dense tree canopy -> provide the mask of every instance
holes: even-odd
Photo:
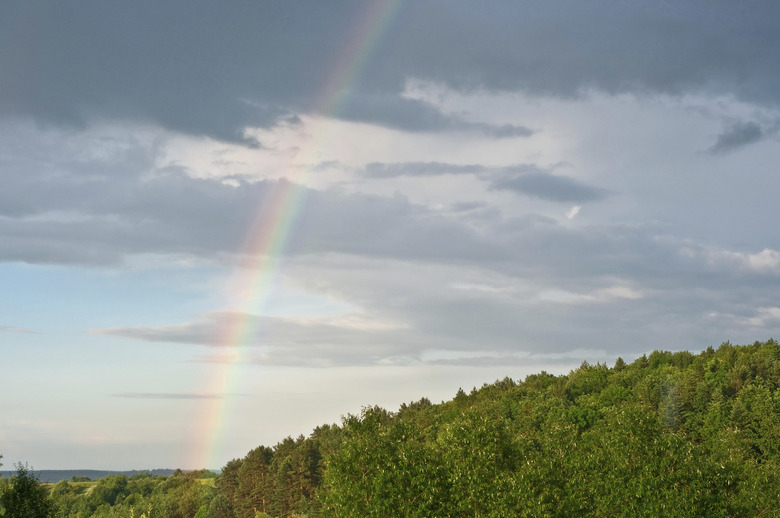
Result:
[[[309,437],[288,438],[273,447],[260,446],[226,464],[216,481],[205,472],[177,473],[167,478],[148,475],[106,477],[94,483],[60,481],[50,492],[59,517],[124,516],[203,518],[417,516],[753,516],[780,515],[780,345],[771,340],[746,346],[723,345],[699,353],[655,351],[628,364],[618,357],[613,366],[584,364],[566,375],[556,376],[543,372],[517,382],[509,378],[466,392],[460,389],[452,401],[435,404],[424,398],[393,411],[368,406],[358,415],[346,415],[340,425],[319,426]],[[10,489],[23,487],[31,479],[21,472],[1,491],[5,508]]]
[[[16,475],[12,476],[9,482],[0,485],[0,514],[13,518],[49,518],[54,516],[55,509],[47,489],[41,485],[34,473],[25,465],[18,463]]]

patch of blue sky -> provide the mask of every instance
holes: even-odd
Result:
[[[55,333],[61,339],[64,335],[86,333],[88,329],[113,326],[170,324],[197,313],[213,310],[218,296],[210,286],[219,283],[220,271],[213,266],[203,265],[183,267],[123,268],[121,272],[115,269],[96,270],[77,267],[36,265],[8,263],[0,265],[0,305],[1,325],[42,334]],[[0,344],[5,339],[0,335]]]

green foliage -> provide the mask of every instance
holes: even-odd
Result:
[[[773,341],[738,348],[729,344],[697,355],[656,351],[629,364],[619,359],[612,368],[584,363],[566,376],[534,375],[519,383],[499,382],[468,394],[460,389],[452,402],[428,407],[416,414],[405,404],[397,415],[375,408],[344,419],[343,446],[329,458],[322,495],[325,516],[383,516],[392,508],[400,516],[680,516],[748,516],[780,512],[780,500],[775,489],[780,481],[780,347]],[[425,459],[411,464],[408,459]]]
[[[216,494],[208,506],[208,511],[204,516],[207,518],[234,518],[235,516],[228,500],[223,494]]]
[[[16,518],[48,518],[54,516],[55,508],[45,487],[41,485],[34,473],[24,465],[18,462],[16,475],[12,476],[8,484],[0,490],[0,511],[4,516]]]
[[[343,419],[342,446],[329,457],[322,496],[327,514],[338,516],[371,516],[412,515],[413,511],[420,510],[419,516],[434,516],[441,508],[442,493],[445,489],[442,477],[441,459],[437,457],[434,445],[426,443],[425,438],[419,434],[420,429],[404,421],[395,419],[392,414],[378,407],[363,408],[360,416],[349,415]],[[431,481],[440,482],[436,486]]]
[[[397,414],[378,407],[365,407],[359,415],[345,415],[340,425],[319,426],[309,437],[287,438],[273,447],[261,446],[227,463],[215,481],[208,472],[177,473],[167,478],[148,475],[109,477],[93,483],[60,481],[50,492],[61,517],[230,518],[437,516],[704,516],[780,516],[780,345],[771,340],[741,347],[726,343],[699,353],[655,351],[628,364],[619,357],[612,368],[585,363],[567,375],[557,376],[544,372],[516,382],[509,377],[467,393],[461,389],[451,401],[435,405],[425,398],[401,406]],[[0,494],[7,495],[9,484],[0,480]]]

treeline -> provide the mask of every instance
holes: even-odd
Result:
[[[96,482],[84,481],[77,477],[70,481],[63,480],[54,485],[50,491],[55,510],[54,516],[66,518],[126,518],[130,517],[141,518],[161,517],[170,518],[188,518],[209,516],[209,506],[215,499],[214,479],[216,475],[212,472],[205,470],[184,473],[179,470],[169,477],[147,473],[139,473],[129,477],[123,474],[112,475],[100,479]]]
[[[780,516],[780,346],[773,341],[740,347],[724,344],[716,351],[710,348],[698,355],[657,351],[628,365],[619,358],[613,366],[584,364],[564,377],[543,373],[527,377],[521,384],[507,379],[468,393],[460,391],[453,401],[433,406],[424,400],[392,414],[378,408],[365,409],[360,416],[349,416],[343,421],[341,446],[328,460],[321,493],[324,515],[342,516]]]
[[[98,470],[85,470],[38,470],[34,473],[40,481],[46,483],[56,483],[62,480],[72,480],[74,477],[86,480],[95,480],[113,475],[123,474],[129,477],[141,473],[149,473],[153,475],[171,476],[175,470],[171,469],[136,470],[122,471]],[[0,470],[0,477],[4,477],[9,478],[17,473],[16,471],[6,470]]]
[[[469,392],[459,391],[453,400],[435,405],[426,399],[404,405],[395,413],[374,406],[342,419],[341,425],[319,427],[307,438],[287,439],[273,447],[261,446],[228,463],[214,483],[180,472],[171,477],[125,478],[123,487],[114,491],[98,490],[103,479],[89,492],[81,493],[69,483],[59,483],[51,495],[61,517],[120,516],[223,518],[275,517],[454,516],[780,516],[780,345],[773,340],[743,347],[726,344],[698,353],[656,351],[627,364],[620,358],[611,366],[585,363],[567,375],[536,374],[518,382],[508,378]]]

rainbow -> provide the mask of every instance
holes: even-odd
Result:
[[[293,165],[314,163],[319,150],[327,149],[329,136],[322,121],[338,115],[350,93],[358,82],[368,61],[397,16],[402,0],[372,0],[364,5],[358,20],[318,94],[314,99],[308,112],[316,115],[312,136],[289,162],[285,177],[291,181],[279,181],[263,204],[240,252],[242,263],[229,285],[229,293],[237,294],[231,305],[240,310],[224,313],[215,344],[221,353],[205,392],[213,397],[204,398],[196,431],[203,431],[191,465],[196,468],[220,468],[227,460],[223,436],[228,426],[237,426],[232,397],[240,385],[241,369],[250,341],[257,335],[256,320],[251,314],[260,312],[267,306],[282,267],[283,258],[306,198],[305,182],[311,170]]]

